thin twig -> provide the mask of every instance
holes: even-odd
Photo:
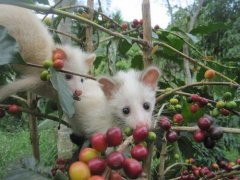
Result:
[[[55,29],[49,28],[47,29],[50,31],[52,31],[60,34],[71,38],[72,39],[77,42],[80,42],[81,44],[82,40],[76,37],[71,35],[71,34],[60,31]]]
[[[175,126],[173,127],[172,128],[172,129],[178,131],[193,132],[199,129],[197,126],[192,127],[184,126]],[[240,129],[238,128],[234,128],[222,127],[218,127],[222,129],[224,133],[227,133],[240,134]]]
[[[197,86],[212,85],[226,85],[235,87],[239,87],[240,85],[238,84],[236,84],[232,82],[197,82],[195,83],[189,84],[182,86],[176,88],[168,91],[161,95],[157,97],[156,101],[159,102],[166,97],[176,92],[190,87]]]
[[[20,107],[21,112],[25,112],[26,113],[31,114],[38,117],[49,119],[59,123],[59,122],[64,125],[70,128],[70,126],[66,121],[59,119],[59,117],[54,116],[40,113],[36,111],[34,111],[24,108]],[[7,109],[9,109],[7,108],[11,105],[1,104],[0,103],[0,108]]]
[[[71,71],[63,70],[55,70],[59,72],[60,72],[74,75],[84,77],[90,79],[95,80],[97,79],[91,76],[77,73]],[[43,66],[41,65],[39,65],[31,63],[26,63],[21,65],[26,65],[32,67],[39,68],[43,68]]]
[[[165,162],[167,154],[167,142],[165,136],[166,136],[166,132],[164,132],[164,135],[162,141],[160,156],[160,161],[158,173],[159,177],[158,180],[164,180],[164,176]]]
[[[97,29],[98,29],[110,35],[120,38],[125,38],[125,35],[122,34],[118,32],[114,32],[108,29],[107,29],[100,25],[89,20],[88,19],[75,14],[66,12],[59,9],[52,9],[49,7],[36,5],[20,2],[11,1],[5,0],[6,1],[1,1],[0,4],[10,4],[26,8],[41,12],[46,13],[51,9],[51,13],[59,15],[62,15],[66,17],[74,19],[78,21],[80,21],[88,25],[90,25]],[[136,42],[146,47],[150,46],[149,45],[147,42],[141,39],[130,37],[128,38],[135,42]]]
[[[114,24],[118,26],[120,29],[121,25],[120,25],[115,21],[106,15],[101,12],[97,11],[98,10],[93,9],[94,13],[96,13],[100,15],[104,18],[110,21]],[[61,8],[58,9],[62,10],[66,10],[75,8],[79,8],[79,7],[83,8],[87,10],[89,10],[89,7],[82,5],[74,5],[65,7]]]
[[[192,58],[181,52],[169,45],[165,43],[161,42],[156,42],[153,44],[158,45],[159,45],[167,48],[175,52],[191,62],[191,63],[196,64],[199,66],[200,66],[205,69],[211,69],[211,68],[205,65],[204,65],[195,59]],[[238,85],[240,85],[237,82],[229,78],[221,73],[217,71],[215,71],[216,75],[220,76],[221,77],[226,80]]]

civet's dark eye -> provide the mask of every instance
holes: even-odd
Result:
[[[143,107],[146,111],[147,110],[150,108],[150,104],[147,102],[146,101],[143,105]]]
[[[84,79],[82,77],[81,80],[82,84],[84,81]]]
[[[130,112],[130,108],[128,107],[126,107],[122,109],[123,114],[128,115]]]
[[[68,80],[72,79],[73,77],[73,75],[69,74],[65,74],[65,78]]]

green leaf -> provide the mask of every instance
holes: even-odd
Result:
[[[57,109],[58,111],[58,105],[56,101],[50,99],[50,101],[49,99],[44,107],[46,108],[44,108],[45,114],[49,114],[55,112]]]
[[[58,97],[59,97],[60,104],[64,112],[71,118],[73,115],[75,111],[74,106],[74,102],[73,95],[70,90],[67,83],[66,82],[64,78],[61,73],[58,72],[51,68],[50,67],[51,78],[51,82],[54,88],[55,88],[58,93]]]
[[[99,56],[97,57],[96,58],[93,64],[95,65],[93,66],[97,69],[103,60],[107,58],[103,56]]]
[[[201,34],[201,35],[205,34],[209,34],[219,30],[222,30],[230,28],[231,26],[230,24],[226,24],[221,22],[217,23],[213,23],[206,25],[200,25],[192,30],[190,33],[195,35],[197,34]]]
[[[43,130],[52,129],[58,125],[59,123],[55,121],[46,119],[47,120],[42,121],[38,126],[39,131],[40,130]]]
[[[118,46],[118,49],[121,54],[125,54],[132,46],[132,44],[130,43],[128,43],[130,42],[125,39],[121,39]]]
[[[23,64],[24,62],[19,52],[19,47],[16,41],[13,37],[8,34],[8,32],[5,27],[1,26],[0,27],[0,55],[1,53],[0,60],[0,65],[6,65],[4,64],[14,63]]]
[[[49,5],[49,4],[48,0],[34,0],[34,1],[39,3],[42,4]]]
[[[193,35],[189,33],[186,33],[187,36],[191,39],[193,43],[198,43],[200,40],[198,37]]]
[[[183,45],[184,42],[179,38],[171,34],[170,34],[166,37],[169,39],[170,43],[169,45],[170,45],[175,48],[175,49],[180,50],[182,49]]]
[[[132,44],[132,39],[128,36],[124,35],[124,39],[130,44]]]
[[[131,67],[137,69],[142,70],[144,68],[143,59],[142,55],[139,55],[139,54],[135,56],[134,57],[131,62]]]

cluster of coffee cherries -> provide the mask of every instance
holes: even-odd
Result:
[[[69,170],[69,175],[72,180],[82,179],[97,180],[104,180],[104,172],[109,171],[110,175],[109,180],[115,180],[122,179],[122,172],[128,177],[132,179],[138,178],[143,173],[142,161],[146,160],[148,155],[148,151],[147,146],[145,141],[154,141],[156,138],[156,133],[149,131],[147,127],[141,126],[133,130],[128,128],[124,131],[127,136],[132,135],[134,141],[134,145],[130,147],[130,151],[126,152],[127,149],[124,149],[124,152],[116,149],[123,143],[123,134],[120,128],[116,127],[112,127],[105,133],[96,133],[90,137],[91,147],[87,147],[81,150],[79,154],[79,160],[71,164]],[[105,151],[109,147],[113,147],[114,150],[106,155]],[[132,156],[126,156],[126,154],[130,154]]]
[[[50,71],[49,73],[49,68],[53,67],[53,68],[57,70],[61,70],[64,66],[64,60],[66,59],[66,55],[63,50],[59,49],[55,49],[53,52],[52,60],[46,60],[43,62],[43,66],[45,70],[42,71],[40,75],[40,79],[44,81],[46,81],[50,80],[51,76]]]
[[[188,103],[191,103],[190,110],[192,113],[196,113],[199,109],[200,108],[201,108],[207,105],[208,103],[208,99],[205,98],[200,96],[197,94],[192,94],[191,97],[190,97],[187,99]]]
[[[11,104],[13,105],[9,105],[6,109],[2,108],[0,108],[0,118],[3,118],[4,117],[6,113],[5,112],[6,110],[9,114],[13,114],[13,115],[21,112],[21,107],[15,104]]]
[[[213,120],[211,116],[206,115],[198,119],[197,124],[199,128],[199,129],[194,132],[193,137],[196,142],[199,143],[203,142],[204,146],[207,148],[211,149],[215,146],[216,142],[217,141],[222,138],[223,134],[223,132],[222,128],[214,126],[213,125]]]
[[[143,19],[137,20],[139,19],[134,19],[131,23],[131,27],[134,28],[136,28],[143,25]],[[128,29],[128,25],[126,22],[121,24],[121,28],[124,32],[125,31]],[[159,25],[155,25],[154,28],[155,30],[160,29]]]
[[[231,99],[234,97],[232,97],[232,93],[230,92],[225,92],[222,98],[223,99],[216,102],[216,107],[212,110],[211,114],[213,115],[211,116],[218,116],[220,114],[224,116],[226,116],[230,115],[232,110],[233,110],[237,107],[237,103]]]
[[[55,165],[51,170],[52,176],[55,176],[56,175],[58,170],[65,174],[67,173],[67,167],[68,169],[67,164],[68,164],[67,160],[63,159],[64,158],[60,158],[58,159],[57,160]]]
[[[164,116],[160,118],[159,122],[159,126],[165,131],[166,131],[166,140],[169,142],[174,142],[178,139],[178,135],[176,131],[172,130],[171,122],[170,121],[168,117]],[[173,116],[177,116],[174,118],[178,117],[179,114],[177,114]]]
[[[179,179],[182,180],[187,180],[206,179],[210,179],[215,177],[221,173],[231,172],[232,170],[237,169],[239,168],[240,160],[239,158],[238,160],[237,158],[236,163],[232,162],[230,162],[227,160],[220,160],[211,164],[211,167],[203,166],[199,166],[195,165],[195,160],[192,158],[190,158],[187,163],[189,164],[188,168],[182,171]],[[230,175],[225,178],[229,179],[234,180],[238,180],[240,179],[236,176],[234,175]]]
[[[174,97],[170,99],[168,104],[167,105],[167,109],[172,112],[176,112],[181,113],[182,112],[182,108],[181,104],[180,104],[178,99]],[[172,88],[168,88],[167,87],[166,92],[172,90]]]

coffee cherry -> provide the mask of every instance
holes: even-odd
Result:
[[[215,117],[219,115],[220,112],[219,111],[217,108],[214,108],[211,113],[211,115]]]
[[[210,137],[206,137],[204,140],[204,146],[209,149],[212,149],[215,145],[216,144],[214,140]]]
[[[217,140],[221,139],[223,135],[223,131],[222,128],[216,127],[214,127],[210,129],[210,135],[212,139]]]
[[[9,106],[8,109],[8,113],[12,114],[16,114],[20,112],[21,112],[21,108],[18,106],[14,104],[13,104]]]
[[[123,179],[121,175],[120,176],[119,172],[114,172],[112,171],[110,176],[109,179],[110,180],[122,180]]]
[[[106,167],[106,163],[105,160],[104,160],[100,158],[96,157],[97,158],[94,158],[89,161],[88,162],[88,166],[92,175],[101,175],[104,171]]]
[[[193,137],[195,141],[199,143],[203,141],[205,138],[207,133],[205,133],[207,132],[202,130],[198,129],[200,130],[196,130],[194,133]]]
[[[231,99],[232,97],[232,93],[230,92],[225,92],[223,96],[223,99],[227,101]]]
[[[84,163],[80,161],[76,161],[78,162],[74,162],[73,165],[72,163],[69,169],[69,175],[71,179],[72,180],[87,179],[90,177],[90,171],[87,165]]]
[[[107,156],[107,164],[110,168],[115,170],[120,169],[122,168],[124,161],[125,158],[122,152],[116,151],[112,152]]]
[[[148,128],[145,126],[140,126],[142,127],[137,127],[137,128],[133,130],[133,138],[135,141],[136,142],[140,142],[145,140],[145,139],[148,135]]]
[[[220,113],[224,116],[228,116],[231,112],[228,110],[224,108],[222,108],[221,110],[220,108]]]
[[[128,27],[128,24],[127,23],[123,23],[121,26],[121,29],[124,31],[126,31]]]
[[[138,178],[141,174],[143,170],[141,163],[136,160],[131,158],[126,158],[128,159],[125,159],[123,168],[125,173],[129,178],[134,179]]]
[[[139,25],[139,21],[136,19],[134,19],[132,23],[133,23],[134,27],[137,27]]]
[[[53,62],[56,60],[60,59],[61,60],[65,60],[66,59],[66,55],[64,51],[61,49],[58,48],[54,50],[53,53],[53,57],[52,58]]]
[[[155,133],[151,131],[148,133],[147,140],[150,142],[154,142],[156,139],[157,138],[156,133]]]
[[[225,102],[221,100],[217,102],[216,105],[217,108],[220,109],[225,107]]]
[[[199,102],[199,101],[201,97],[200,96],[196,94],[192,94],[191,97],[192,101],[195,102]]]
[[[5,115],[5,111],[4,110],[0,108],[0,118],[4,117]]]
[[[81,150],[79,154],[79,160],[86,163],[92,159],[93,159],[99,156],[99,154],[95,149],[91,148],[85,148]]]
[[[175,142],[177,140],[178,136],[176,132],[174,131],[168,131],[166,135],[166,138],[168,142]]]
[[[220,168],[219,167],[217,163],[212,163],[211,167],[216,170]]]
[[[202,130],[208,130],[211,126],[211,120],[210,122],[209,118],[205,117],[201,117],[198,121],[197,123],[199,128]]]
[[[106,179],[102,176],[94,175],[95,176],[91,176],[88,180],[104,180]]]
[[[98,151],[101,152],[105,151],[106,150],[108,145],[107,144],[106,135],[102,133],[95,133],[91,138],[90,142],[91,141],[92,148],[93,148]]]
[[[211,69],[207,69],[209,70],[205,71],[204,77],[207,79],[209,79],[209,80],[215,77],[215,71]]]
[[[133,132],[133,129],[129,127],[126,127],[124,130],[124,134],[127,136],[131,136]]]
[[[182,115],[178,113],[177,115],[176,113],[173,117],[173,122],[179,125],[183,123],[183,116]]]
[[[145,160],[146,159],[148,155],[148,151],[147,148],[142,145],[135,145],[131,150],[131,156],[135,159],[139,161]]]
[[[160,29],[159,25],[155,25],[154,28],[154,30],[156,30]]]
[[[53,64],[52,60],[45,60],[43,63],[43,67],[46,69],[48,69],[53,66]]]
[[[228,101],[227,103],[226,101],[225,107],[229,109],[233,109],[237,107],[237,103],[234,101]]]
[[[42,71],[40,75],[40,79],[43,81],[47,81],[48,80],[48,76],[49,74],[48,70],[43,70],[45,71]]]
[[[64,61],[60,59],[56,59],[53,63],[53,68],[55,68],[57,70],[61,70],[64,66]]]
[[[175,98],[171,98],[170,100],[170,104],[173,105],[175,105],[179,103],[178,99]]]
[[[190,106],[190,110],[192,113],[196,113],[198,111],[199,107],[199,105],[197,104],[193,104]]]
[[[163,130],[167,131],[171,128],[171,124],[168,118],[164,116],[162,117],[161,117],[159,121],[159,125]]]
[[[211,171],[206,174],[207,178],[211,179],[209,178],[213,178],[217,175],[213,172]]]
[[[174,106],[175,110],[180,113],[181,113],[182,109],[182,106],[179,104],[178,104]]]
[[[205,98],[200,98],[198,102],[199,106],[202,107],[203,107],[208,104],[208,100]]]
[[[116,146],[120,145],[122,143],[123,137],[121,129],[117,127],[113,127],[109,129],[108,130],[106,134],[106,136],[107,142],[109,147]]]

